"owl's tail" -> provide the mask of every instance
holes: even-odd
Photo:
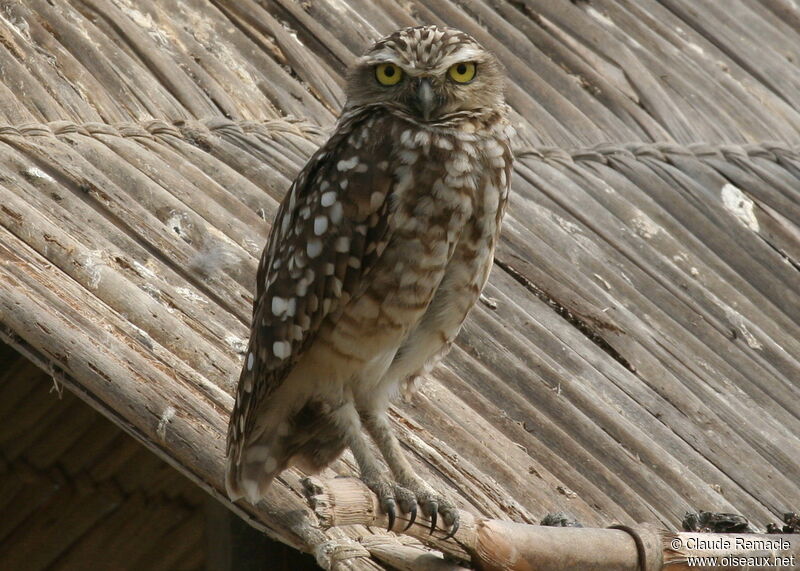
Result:
[[[263,498],[273,479],[290,465],[295,465],[307,473],[316,473],[337,459],[345,447],[345,436],[342,428],[329,414],[323,411],[318,403],[307,403],[298,413],[279,423],[274,415],[270,415],[271,425],[250,442],[243,444],[241,450],[232,450],[228,458],[226,473],[226,486],[228,494],[232,501],[242,498],[255,505]]]
[[[233,455],[229,456],[227,463],[225,484],[228,495],[232,502],[244,497],[252,505],[257,504],[264,496],[275,476],[285,469],[287,462],[279,453],[281,447],[268,442],[258,441],[243,449],[238,459]]]

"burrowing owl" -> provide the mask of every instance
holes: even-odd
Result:
[[[349,75],[347,103],[331,138],[314,154],[293,183],[281,205],[260,263],[251,335],[228,432],[227,490],[231,498],[258,502],[274,477],[292,464],[316,472],[333,461],[349,446],[359,465],[362,479],[379,497],[392,525],[398,508],[414,519],[418,504],[434,531],[438,513],[453,534],[459,525],[455,506],[416,476],[393,433],[386,413],[390,399],[438,361],[448,350],[487,279],[506,203],[513,160],[509,141],[513,131],[506,118],[503,68],[494,56],[463,31],[433,26],[405,28],[377,42],[354,66]],[[369,448],[362,426],[373,439],[392,473],[386,472]]]

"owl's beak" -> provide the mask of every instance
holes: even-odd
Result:
[[[426,121],[430,120],[431,115],[437,104],[435,94],[432,86],[428,78],[419,78],[416,93],[416,104],[421,113],[422,117]]]

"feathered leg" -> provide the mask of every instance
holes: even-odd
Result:
[[[339,427],[345,437],[345,441],[352,452],[359,467],[361,479],[379,498],[381,508],[389,517],[389,531],[393,528],[397,513],[398,503],[401,512],[411,514],[412,523],[416,513],[417,497],[412,491],[393,482],[389,477],[370,448],[363,432],[360,417],[353,403],[346,403],[334,412]]]
[[[459,528],[459,512],[453,503],[437,493],[415,473],[404,453],[398,440],[393,431],[387,415],[382,411],[373,411],[366,413],[362,412],[361,417],[367,430],[372,437],[400,486],[411,491],[414,495],[421,508],[424,515],[431,520],[431,533],[435,530],[438,513],[442,516],[446,526],[450,528],[447,538],[452,537]],[[411,523],[413,523],[413,513]]]

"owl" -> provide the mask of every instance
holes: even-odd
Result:
[[[434,26],[404,28],[375,43],[350,69],[345,107],[330,139],[312,156],[291,186],[280,207],[259,265],[250,342],[244,361],[228,431],[226,487],[231,499],[258,503],[275,476],[292,465],[313,473],[332,463],[348,446],[359,466],[361,479],[378,497],[392,529],[399,509],[413,523],[419,508],[434,532],[438,520],[449,536],[459,528],[456,506],[416,475],[393,432],[387,413],[391,399],[411,385],[447,352],[487,280],[508,196],[513,159],[509,141],[513,135],[504,101],[505,71],[495,56],[462,31]],[[370,437],[386,464],[385,468],[368,443]]]

